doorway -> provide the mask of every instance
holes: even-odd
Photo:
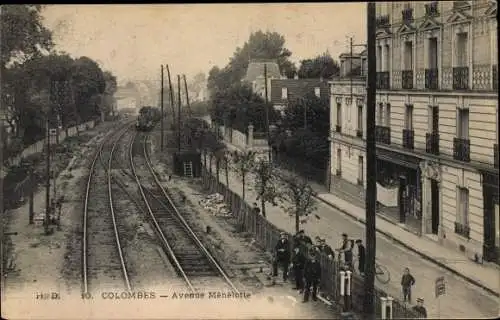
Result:
[[[432,223],[432,234],[438,234],[439,222],[439,210],[440,206],[439,201],[439,188],[437,180],[431,179],[431,193],[432,213],[432,217],[431,215]]]

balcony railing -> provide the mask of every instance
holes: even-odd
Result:
[[[403,148],[409,149],[412,150],[414,149],[414,132],[413,130],[403,129],[403,138],[402,136],[403,142]]]
[[[336,125],[335,127],[335,131],[339,133],[341,132],[341,126],[340,125]]]
[[[376,126],[375,135],[375,139],[377,143],[381,143],[388,144],[388,146],[391,142],[390,135],[390,129],[389,127],[381,126]]]
[[[492,81],[493,89],[496,91],[498,91],[498,66],[496,65],[492,65]]]
[[[378,28],[388,27],[390,26],[389,15],[385,15],[377,17],[376,22],[377,29]]]
[[[438,6],[438,2],[436,1],[435,1],[425,4],[425,16],[428,17],[435,17],[439,16]]]
[[[453,89],[456,90],[467,90],[469,87],[469,68],[467,67],[454,67],[453,70]]]
[[[438,70],[437,68],[433,68],[431,69],[425,69],[425,87],[426,89],[430,89],[437,90],[438,88]]]
[[[495,168],[499,168],[499,153],[498,144],[494,144],[494,166]]]
[[[413,22],[413,8],[407,8],[402,10],[402,17],[403,23],[408,24]]]
[[[438,155],[439,155],[439,134],[437,133],[426,133],[426,152],[431,154]]]
[[[462,224],[458,222],[455,222],[455,233],[460,235],[468,239],[470,239],[470,227],[467,225]]]
[[[466,139],[456,138],[454,138],[453,143],[453,156],[455,160],[463,161],[466,162],[470,162],[470,140]]]
[[[385,72],[378,72],[376,73],[377,81],[377,89],[389,89],[389,72],[387,71],[383,71]]]
[[[470,2],[471,1],[466,1],[462,0],[460,1],[453,1],[453,9],[461,9],[469,7],[471,5]]]
[[[364,137],[363,136],[363,130],[361,130],[357,129],[356,132],[356,136],[360,138]]]
[[[413,70],[403,70],[402,73],[402,88],[405,89],[413,89]]]

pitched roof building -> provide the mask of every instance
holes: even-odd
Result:
[[[313,93],[318,97],[322,97],[329,98],[329,87],[328,82],[324,79],[296,79],[271,79],[271,102],[277,110],[282,110],[289,101],[306,96],[309,93]]]
[[[277,62],[273,60],[259,60],[253,59],[255,60],[251,60],[248,66],[246,74],[243,80],[248,82],[253,83],[260,76],[264,77],[264,65],[268,66],[267,67],[267,74],[269,78],[280,78],[281,76],[280,70]]]

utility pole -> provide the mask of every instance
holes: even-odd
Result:
[[[264,68],[265,88],[265,113],[266,127],[268,150],[268,159],[269,163],[272,163],[272,154],[270,136],[269,112],[268,89],[268,85],[267,68],[267,63],[264,63]]]
[[[171,78],[170,73],[169,66],[167,63],[166,70],[167,68],[167,73],[169,85],[170,100],[171,104],[173,121],[175,121],[176,117],[175,110],[174,93],[172,87]]]
[[[186,101],[187,105],[188,115],[190,118],[192,115],[192,113],[190,107],[189,95],[188,90],[186,78],[185,73],[183,76],[184,85],[186,94]]]
[[[49,122],[50,108],[46,115],[46,206],[45,219],[44,224],[45,234],[49,234],[50,210],[50,133]]]
[[[163,151],[164,145],[164,74],[163,63],[161,66],[161,95],[160,99],[161,107],[161,120],[160,124],[161,132],[161,141],[160,139],[161,147],[161,151]]]
[[[302,104],[304,109],[304,129],[307,129],[307,107],[305,101],[303,97],[301,97]]]
[[[178,107],[177,128],[178,132],[177,136],[178,152],[182,151],[181,150],[181,126],[180,128],[181,122],[181,105],[182,101],[181,100],[181,86],[180,75],[177,75],[178,85]]]
[[[376,92],[376,53],[375,49],[376,43],[376,6],[375,2],[368,2],[367,9],[367,46],[368,68],[367,95],[366,132],[366,144],[367,182],[365,203],[366,217],[366,262],[365,268],[366,272],[364,279],[364,313],[369,318],[375,318],[375,288],[374,290],[375,274],[376,240],[376,202],[377,196],[376,181],[377,177],[376,164],[375,118]]]

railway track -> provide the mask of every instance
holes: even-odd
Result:
[[[92,161],[87,181],[86,190],[84,200],[83,223],[82,256],[82,290],[85,295],[90,294],[89,287],[104,287],[109,286],[114,288],[119,279],[123,280],[123,284],[127,290],[131,290],[130,284],[121,246],[118,227],[113,207],[113,200],[111,190],[111,163],[117,143],[130,128],[130,123],[126,123],[123,127],[107,135],[101,143]],[[104,147],[112,142],[108,158],[103,158]],[[99,158],[104,167],[105,172],[96,171],[96,166]],[[105,204],[109,203],[108,209]]]
[[[142,150],[137,150],[139,146],[132,140],[129,148],[130,158],[130,166],[142,197],[146,205],[150,220],[160,238],[167,255],[178,274],[184,281],[190,291],[195,292],[202,290],[229,290],[236,293],[240,293],[222,268],[206,248],[180,213],[170,197],[159,181],[150,161],[147,151],[147,136],[145,136]],[[139,154],[142,152],[142,158],[150,176],[154,181],[150,187],[146,187],[140,180],[134,160],[134,151]]]

